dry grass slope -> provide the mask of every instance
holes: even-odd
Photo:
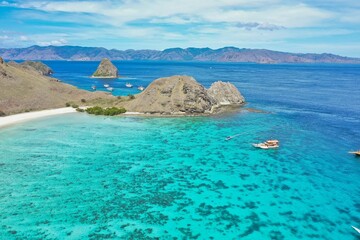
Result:
[[[56,79],[44,76],[33,70],[29,69],[25,69],[19,65],[15,64],[10,64],[0,61],[0,111],[5,113],[7,115],[30,111],[41,110],[55,108],[64,107],[67,102],[71,102],[80,105],[88,105],[102,103],[109,105],[115,104],[119,101],[116,97],[104,92],[91,92],[79,89],[73,86],[60,82]],[[82,102],[82,99],[86,99],[86,103]]]

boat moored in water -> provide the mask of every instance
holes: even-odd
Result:
[[[353,154],[356,156],[360,156],[360,150],[356,151],[351,151],[348,153]]]
[[[109,91],[113,91],[115,89],[111,87],[109,87],[105,88]]]
[[[94,85],[91,86],[92,90],[96,90],[96,86]]]
[[[145,88],[143,86],[139,86],[137,89],[141,91],[143,91]]]
[[[254,147],[264,149],[271,149],[278,148],[279,146],[279,141],[277,140],[268,140],[262,143],[254,144],[253,145]]]
[[[132,88],[134,86],[130,83],[126,83],[125,86],[129,88]]]
[[[106,88],[110,87],[110,85],[108,84],[104,84],[105,89]]]

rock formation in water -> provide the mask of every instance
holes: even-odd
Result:
[[[154,81],[141,93],[137,95],[135,99],[128,102],[125,107],[128,111],[145,113],[171,115],[190,115],[209,114],[213,113],[224,105],[240,105],[244,103],[244,99],[235,86],[230,83],[217,82],[208,90],[193,78],[188,76],[170,76],[172,77],[161,78]]]
[[[113,65],[109,59],[105,58],[103,58],[97,69],[92,76],[92,77],[101,78],[117,78],[118,76],[118,69]]]
[[[213,83],[207,91],[210,96],[215,99],[218,105],[230,105],[243,104],[245,101],[244,97],[243,97],[235,86],[229,82],[226,83],[221,81],[220,81]]]
[[[49,67],[43,63],[42,62],[30,61],[26,61],[20,64],[20,65],[26,68],[32,68],[38,72],[43,75],[48,76],[52,74],[53,74],[53,70]]]

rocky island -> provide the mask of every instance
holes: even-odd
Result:
[[[118,78],[118,69],[113,65],[109,59],[105,58],[104,57],[100,63],[97,69],[93,74],[92,77],[95,78]]]
[[[227,83],[219,81],[211,85],[210,89],[207,89],[196,81],[193,77],[187,76],[170,76],[172,77],[161,78],[154,81],[141,93],[136,95],[135,99],[124,102],[123,105],[128,111],[148,114],[167,115],[206,115],[224,111],[226,106],[240,106],[245,103],[245,99],[234,85],[228,82]]]

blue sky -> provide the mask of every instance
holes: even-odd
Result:
[[[241,48],[261,48],[292,52],[334,53],[347,56],[360,57],[360,0],[330,0],[326,1],[306,0],[302,1],[290,0],[135,0],[117,0],[91,1],[74,0],[40,1],[12,0],[4,1],[0,0],[0,48],[23,47],[34,45],[71,45],[104,47],[110,49],[162,49],[174,47],[203,47],[220,48],[226,46],[233,46]]]

